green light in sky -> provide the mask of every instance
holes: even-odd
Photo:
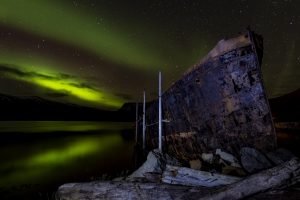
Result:
[[[88,101],[94,102],[102,104],[106,106],[117,107],[117,108],[121,106],[122,105],[122,101],[117,99],[118,98],[103,93],[98,90],[87,88],[82,88],[78,87],[72,83],[59,80],[49,80],[41,78],[33,78],[31,81],[36,84],[43,87],[57,91],[66,91],[68,94],[76,97],[83,100]]]
[[[69,96],[74,97],[89,102],[105,106],[107,107],[118,108],[124,103],[123,100],[109,93],[89,85],[75,77],[61,77],[61,74],[52,73],[48,71],[42,72],[38,72],[22,70],[15,67],[1,67],[1,71],[7,76],[14,79],[23,81],[28,82],[35,85],[55,91],[64,93]]]
[[[51,1],[31,1],[17,0],[13,1],[9,0],[2,0],[0,8],[0,20],[12,26],[26,30],[35,34],[50,38],[88,50],[108,60],[132,67],[150,69],[158,69],[156,68],[165,64],[164,60],[159,55],[155,49],[154,50],[144,45],[142,41],[139,41],[129,37],[127,32],[120,30],[110,24],[97,25],[97,16],[84,12],[79,12],[74,7],[73,9],[57,2]]]
[[[99,101],[99,102],[103,99],[103,95],[100,94],[102,93],[86,88],[78,88],[71,85],[67,82],[66,84],[64,81],[58,81],[48,80],[40,78],[33,78],[32,81],[33,82],[39,85],[53,90],[62,91],[66,91],[72,95],[73,95],[84,100],[91,101],[95,101],[95,102]]]

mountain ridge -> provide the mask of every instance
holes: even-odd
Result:
[[[25,120],[23,121],[38,120],[68,121],[72,120],[77,121],[81,120],[100,121],[135,121],[135,115],[136,103],[132,102],[124,103],[122,107],[115,111],[104,110],[70,103],[63,103],[56,101],[45,99],[38,96],[17,96],[0,93],[0,121]],[[288,121],[292,122],[299,121],[300,117],[300,89],[299,89],[279,97],[268,99],[274,120],[275,121]],[[139,102],[139,114],[142,109],[142,104]],[[152,103],[147,101],[147,105]]]
[[[105,110],[74,104],[68,103],[64,103],[56,101],[45,99],[38,96],[17,96],[0,93],[0,120],[3,121],[23,120],[25,121],[36,120],[47,121],[45,120],[62,121],[76,120],[107,121],[134,121],[136,116],[132,116],[129,112],[125,112],[124,105],[118,110],[114,111]]]
[[[299,89],[278,97],[269,99],[269,102],[274,120],[274,121],[291,122],[295,122],[300,121],[300,87]]]

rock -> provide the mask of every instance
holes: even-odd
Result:
[[[143,175],[146,173],[152,172],[150,173],[162,173],[163,169],[165,166],[166,165],[165,160],[163,157],[163,154],[157,150],[152,150],[154,151],[149,152],[147,158],[147,159],[140,168],[139,168],[131,174],[128,178],[128,179],[135,178],[142,178],[146,177]]]
[[[231,167],[241,168],[241,165],[238,163],[231,163]]]
[[[191,169],[200,170],[202,166],[202,164],[200,160],[198,158],[197,160],[193,160],[189,161],[190,167]]]
[[[201,157],[203,161],[208,162],[206,163],[212,164],[214,156],[212,153],[202,153]]]
[[[290,160],[295,157],[297,157],[294,154],[287,150],[282,148],[281,148],[279,149],[278,149],[272,152],[267,153],[266,155],[268,158],[269,159],[276,165],[283,163]]]
[[[245,170],[249,173],[254,173],[259,171],[265,169],[272,167],[272,165],[264,155],[254,148],[244,147],[245,148],[241,148],[240,152],[241,158],[241,163]]]
[[[216,155],[219,155],[221,159],[228,162],[228,164],[229,162],[231,166],[236,167],[241,167],[238,162],[238,161],[233,155],[223,151],[220,149],[216,149]]]
[[[147,159],[140,168],[139,168],[129,176],[128,176],[126,180],[131,181],[133,181],[137,179],[138,178],[146,178],[145,175],[146,173],[161,174],[165,168],[167,164],[175,164],[179,166],[180,166],[180,163],[174,158],[173,158],[166,154],[161,153],[158,149],[156,149],[148,153]]]

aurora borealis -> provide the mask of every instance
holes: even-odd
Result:
[[[124,102],[141,100],[140,95],[143,89],[147,91],[150,99],[156,97],[157,71],[162,70],[165,90],[175,81],[192,65],[198,61],[222,38],[233,35],[244,30],[249,24],[254,31],[264,36],[265,47],[262,70],[269,98],[287,93],[299,88],[300,62],[300,14],[299,10],[300,2],[293,0],[270,0],[254,1],[248,0],[176,1],[121,1],[113,0],[109,1],[77,0],[46,0],[42,1],[32,0],[2,0],[0,4],[0,93],[4,93],[16,95],[34,95],[59,101],[76,103],[91,106],[109,108],[119,108]]]

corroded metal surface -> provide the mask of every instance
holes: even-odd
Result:
[[[237,155],[241,147],[249,146],[264,151],[272,150],[276,145],[276,138],[271,115],[262,80],[260,68],[260,63],[262,59],[262,37],[250,32],[240,35],[235,39],[222,40],[208,55],[204,60],[190,70],[178,81],[169,88],[162,96],[163,114],[163,118],[170,121],[163,124],[164,146],[164,150],[180,159],[187,160],[198,158],[201,153],[214,151],[217,147]],[[158,129],[157,125],[147,127],[147,145],[149,149],[157,147],[157,137]],[[147,124],[155,124],[158,120],[158,106],[156,100],[148,107],[146,112]],[[238,43],[232,43],[232,41],[238,41]],[[220,48],[225,45],[227,48]]]

